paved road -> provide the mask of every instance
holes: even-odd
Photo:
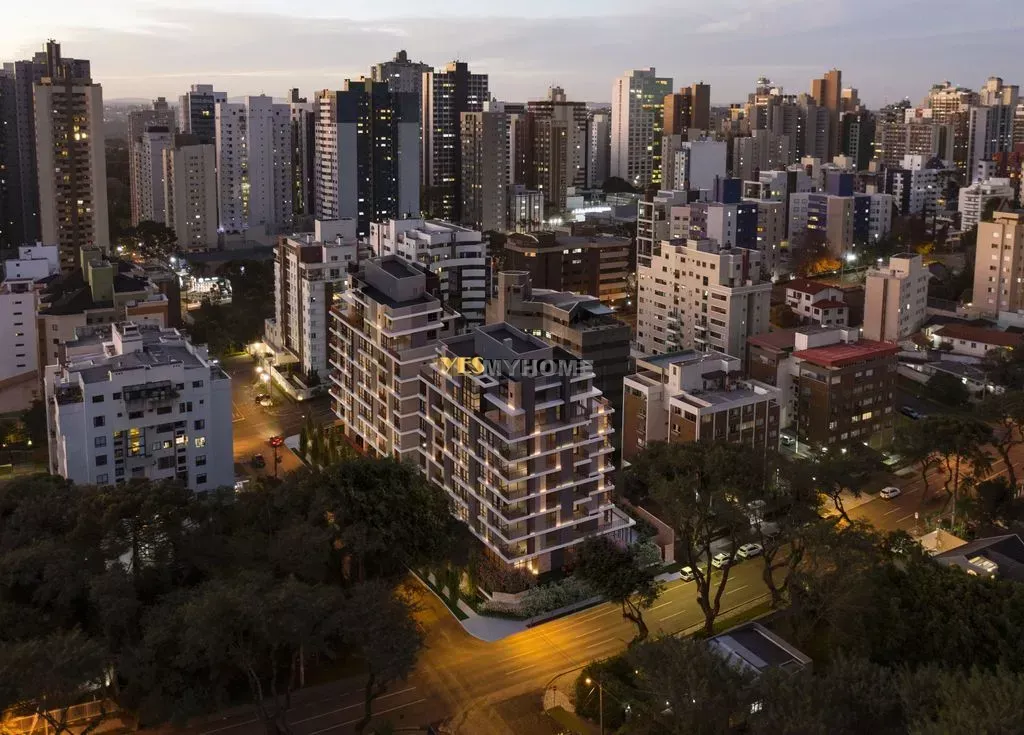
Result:
[[[234,454],[237,472],[250,476],[258,474],[273,474],[273,452],[267,441],[274,435],[286,436],[298,433],[307,415],[312,415],[315,423],[320,424],[334,422],[327,396],[310,401],[295,402],[283,395],[276,387],[272,389],[274,407],[264,408],[255,403],[255,394],[267,391],[266,384],[257,380],[258,376],[255,370],[255,361],[247,356],[227,358],[222,365],[232,378],[234,445]],[[282,447],[279,451],[280,458],[278,472],[282,473],[300,468],[302,462],[291,452]],[[262,454],[268,466],[262,470],[255,470],[250,463],[252,456],[257,453]]]

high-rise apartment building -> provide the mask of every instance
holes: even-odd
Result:
[[[420,265],[438,277],[439,293],[445,304],[461,314],[468,326],[484,324],[486,300],[490,292],[490,262],[487,237],[479,231],[436,220],[410,219],[391,219],[371,224],[369,241],[374,257],[395,255]]]
[[[328,346],[329,312],[345,288],[351,269],[357,266],[359,258],[355,219],[337,221],[315,220],[315,232],[294,234],[280,239],[277,245],[274,270],[275,286],[274,298],[275,316],[265,322],[264,341],[274,356],[271,374],[287,393],[295,394],[304,389],[288,378],[295,373],[305,387],[326,380],[328,372]]]
[[[637,264],[650,266],[652,257],[659,254],[662,241],[688,237],[689,220],[688,193],[683,190],[663,190],[652,196],[638,202],[637,229]],[[685,208],[686,222],[685,227],[680,227],[678,221],[673,218],[679,216]]]
[[[840,152],[840,139],[841,135],[840,118],[844,103],[841,71],[837,69],[832,69],[819,79],[813,79],[810,94],[818,106],[827,110],[828,118],[828,142],[821,160],[831,161],[833,157]]]
[[[685,138],[689,130],[707,131],[710,127],[710,85],[700,82],[687,87],[680,88],[679,92],[666,95],[664,99],[664,116],[663,135],[681,135]]]
[[[843,112],[841,119],[841,131],[840,152],[852,158],[857,170],[862,171],[867,169],[874,156],[874,143],[876,132],[876,122],[874,114],[866,110],[852,111]]]
[[[537,231],[527,234],[511,234],[505,244],[505,269],[530,272],[533,286],[558,291],[570,291],[593,296],[609,307],[623,308],[632,296],[628,285],[631,239],[589,231],[581,226],[556,231]]]
[[[684,191],[714,191],[716,179],[723,179],[727,176],[728,161],[727,150],[729,145],[724,141],[717,141],[706,139],[683,141],[674,136],[664,138],[664,181],[667,188]]]
[[[576,356],[501,322],[442,340],[437,347],[437,359],[427,365],[422,383],[426,390],[421,407],[423,435],[421,464],[428,480],[444,488],[452,499],[454,512],[499,560],[540,573],[563,566],[567,550],[594,535],[627,534],[633,522],[613,505],[611,491],[613,415],[607,401],[593,385],[594,373],[582,370],[574,377],[532,377],[522,373],[451,374],[442,367],[451,359],[479,357],[485,360],[556,360],[578,364]]]
[[[564,91],[558,87],[551,87],[546,100],[535,100],[527,103],[528,155],[529,160],[526,183],[528,187],[543,192],[547,206],[556,211],[565,210],[566,192],[567,187],[583,187],[586,183],[586,164],[588,112],[585,103],[568,101]]]
[[[1024,310],[1024,222],[1024,212],[1006,212],[996,211],[991,221],[983,221],[978,224],[972,307],[981,314],[992,317],[998,316],[1001,312],[1016,312]]]
[[[549,344],[565,349],[578,357],[592,362],[595,375],[594,385],[607,398],[617,415],[621,407],[623,379],[629,369],[631,330],[627,324],[615,318],[614,313],[595,296],[568,291],[534,288],[530,273],[522,270],[509,270],[498,273],[497,296],[488,303],[487,324],[504,322],[542,339]]]
[[[367,237],[372,223],[395,217],[414,217],[420,214],[419,159],[420,132],[418,102],[411,93],[392,93],[386,83],[364,80],[354,81],[348,80],[343,91],[323,90],[316,98],[315,189],[317,217],[326,220],[352,218],[358,222],[357,235]]]
[[[754,180],[758,178],[760,171],[784,170],[791,162],[790,141],[789,136],[777,135],[765,130],[754,130],[749,137],[736,138],[733,142],[733,157],[732,176],[744,180]]]
[[[485,101],[490,100],[488,76],[484,74],[472,74],[465,62],[452,61],[441,70],[424,72],[423,81],[421,114],[423,135],[422,166],[424,197],[424,210],[433,217],[454,222],[462,222],[462,166],[461,113],[482,111]]]
[[[884,187],[885,192],[892,195],[894,210],[904,215],[930,214],[936,211],[939,198],[943,195],[947,184],[956,171],[947,167],[941,160],[918,155],[905,155],[897,166],[886,169]]]
[[[611,123],[611,111],[605,108],[590,111],[588,116],[587,155],[587,188],[600,188],[610,175]]]
[[[289,97],[293,175],[293,211],[296,218],[314,215],[314,197],[316,176],[315,161],[315,103],[309,102],[304,97],[300,97],[297,89],[292,89]]]
[[[420,412],[420,370],[436,359],[436,340],[453,335],[458,315],[445,307],[436,295],[436,276],[402,258],[391,256],[363,261],[357,273],[350,275],[350,286],[330,308],[330,394],[335,415],[344,434],[371,455],[421,463],[419,452],[422,439]]]
[[[507,228],[510,180],[509,141],[509,121],[502,102],[493,101],[485,103],[483,111],[463,113],[461,121],[462,159],[462,208],[464,221],[483,231],[501,231]]]
[[[664,101],[673,86],[672,78],[658,77],[654,68],[643,70],[633,70],[616,79],[612,88],[610,175],[621,178],[633,185],[642,188],[652,184],[659,185],[662,181],[662,169],[661,150],[663,135]]]
[[[742,359],[745,355],[747,336],[769,330],[771,281],[762,281],[761,254],[755,250],[720,247],[715,241],[679,240],[663,241],[649,265],[640,264],[638,270],[638,305],[636,347],[644,354],[662,354],[682,349],[694,349],[698,351],[719,351]]]
[[[275,231],[293,221],[293,175],[290,109],[289,104],[275,103],[271,96],[246,96],[238,103],[217,103],[215,111],[220,230],[229,233],[243,233],[248,230]]]
[[[66,355],[60,362],[46,367],[45,388],[51,472],[80,484],[115,485],[138,479],[178,481],[196,492],[234,486],[233,433],[230,378],[216,361],[209,358],[206,347],[194,345],[177,330],[123,322],[108,326],[83,328],[65,347]]]
[[[978,225],[983,214],[990,202],[1009,203],[1014,201],[1016,193],[1010,178],[993,178],[976,181],[972,185],[959,189],[958,202],[958,210],[961,216],[960,229],[966,231]]]
[[[517,232],[529,232],[540,229],[544,222],[544,201],[543,194],[539,191],[527,189],[524,185],[514,185],[509,193],[509,228]]]
[[[418,101],[421,99],[422,93],[423,74],[432,71],[432,67],[427,63],[410,61],[406,50],[399,50],[392,60],[374,64],[371,68],[371,81],[387,83],[389,90],[394,93],[400,93],[413,94]]]
[[[152,125],[147,125],[138,140],[132,140],[129,147],[131,178],[131,202],[132,222],[134,226],[143,221],[166,222],[166,207],[163,162],[165,153],[173,144],[174,133],[169,127]]]
[[[978,161],[992,160],[998,154],[1010,151],[1013,147],[1015,117],[1020,100],[1018,85],[1005,85],[1000,77],[989,77],[979,94],[979,106],[971,107],[969,114],[968,151],[967,172],[973,172]]]
[[[102,87],[78,73],[88,72],[88,63],[63,62],[59,44],[52,41],[47,44],[47,73],[34,87],[34,124],[35,128],[41,240],[47,244],[57,244],[60,249],[62,269],[75,268],[80,250],[94,247],[109,248],[109,233],[103,121]]]
[[[214,144],[217,137],[216,104],[228,102],[226,93],[214,91],[213,86],[206,84],[192,84],[188,93],[180,96],[177,112],[178,118],[178,131],[184,134],[191,134],[197,137],[200,143]]]
[[[166,225],[173,228],[180,248],[186,251],[200,251],[215,249],[218,244],[217,192],[216,154],[214,143],[201,143],[198,136],[179,134],[174,136],[173,144],[165,148],[162,153],[162,163]]]
[[[761,381],[743,379],[743,360],[718,352],[682,351],[662,355],[636,358],[636,372],[625,377],[621,424],[623,460],[629,461],[653,442],[681,443],[703,441],[722,441],[745,444],[764,451],[774,451],[778,449],[780,422],[780,393],[778,389]]]
[[[866,274],[863,334],[866,339],[888,342],[897,342],[907,338],[918,331],[927,318],[927,296],[930,273],[924,265],[920,254],[902,253],[890,257],[887,264],[869,270]]]

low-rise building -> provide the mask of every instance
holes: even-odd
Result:
[[[936,326],[925,330],[934,348],[945,349],[954,354],[983,358],[988,352],[998,349],[1018,349],[1024,342],[1024,334],[954,322]]]
[[[613,411],[594,384],[594,374],[582,367],[576,374],[528,376],[525,370],[475,373],[446,369],[446,365],[459,359],[551,361],[561,365],[580,364],[576,356],[504,323],[497,323],[439,342],[436,359],[424,369],[422,409],[422,465],[428,479],[447,490],[456,514],[497,558],[508,564],[541,573],[563,566],[568,550],[592,535],[617,535],[626,542],[633,521],[612,503]]]
[[[576,227],[563,230],[538,231],[528,234],[511,233],[505,244],[505,267],[510,270],[530,272],[533,287],[562,291],[569,291],[594,296],[609,307],[618,308],[625,306],[631,295],[628,283],[631,242],[629,238],[597,233],[590,228]]]
[[[437,220],[409,219],[392,219],[370,224],[370,244],[375,257],[395,255],[423,266],[438,276],[441,296],[448,306],[462,315],[467,326],[483,325],[485,317],[486,300],[490,290],[490,266],[488,240],[484,234],[476,230]]]
[[[59,363],[45,368],[45,391],[51,472],[81,484],[114,485],[137,479],[178,481],[196,492],[234,485],[231,380],[215,360],[209,359],[205,346],[194,345],[177,330],[124,322],[118,324],[83,328],[66,346],[66,353]]]
[[[349,270],[358,264],[360,254],[356,234],[357,221],[353,219],[330,221],[316,220],[314,232],[296,234],[278,239],[275,261],[275,316],[265,321],[264,338],[265,348],[271,359],[269,370],[275,381],[290,396],[306,398],[325,382],[328,371],[328,312],[347,282]]]
[[[773,332],[750,337],[747,364],[747,375],[780,388],[783,427],[791,426],[799,442],[833,448],[856,442],[882,447],[891,442],[893,425],[893,395],[899,347],[892,343],[861,339],[859,330],[814,327]]]
[[[349,286],[330,307],[330,394],[335,415],[344,434],[358,447],[370,455],[419,462],[420,429],[420,370],[436,357],[436,343],[439,338],[452,335],[458,315],[445,307],[437,296],[437,277],[422,267],[395,256],[362,261],[358,272],[351,274]]]
[[[488,304],[487,323],[504,322],[542,339],[551,345],[561,347],[579,357],[592,362],[595,375],[594,383],[618,413],[621,407],[623,377],[629,373],[631,330],[627,324],[615,318],[614,313],[595,296],[562,291],[534,288],[530,274],[524,271],[504,271],[499,274],[497,296]]]
[[[785,297],[786,303],[803,324],[814,323],[822,326],[840,327],[849,325],[849,309],[845,301],[845,295],[842,290],[817,281],[800,278],[785,283]]]
[[[923,264],[921,256],[913,253],[903,253],[891,256],[887,264],[870,269],[866,275],[863,331],[864,337],[870,340],[896,342],[907,338],[918,331],[927,318],[927,297],[930,272]]]
[[[684,351],[636,359],[636,372],[625,377],[622,418],[623,459],[629,461],[652,442],[727,441],[775,450],[778,446],[780,414],[779,391],[766,383],[742,378],[742,360],[721,353]]]

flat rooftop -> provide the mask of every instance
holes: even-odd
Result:
[[[811,665],[811,659],[759,623],[753,622],[733,629],[712,637],[707,643],[731,664],[739,668],[758,673],[774,668],[790,671],[799,671]]]
[[[863,361],[897,355],[900,350],[898,344],[861,339],[856,342],[848,343],[839,343],[831,345],[816,347],[794,352],[794,356],[809,362],[826,367],[841,367]]]
[[[411,278],[419,276],[423,276],[423,272],[404,260],[396,258],[387,258],[379,260],[378,264],[383,271],[397,279]]]

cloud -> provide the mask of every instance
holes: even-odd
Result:
[[[510,7],[480,0],[449,0],[447,17],[433,16],[422,0],[392,0],[374,16],[375,3],[315,4],[319,12],[347,12],[354,18],[317,17],[312,0],[291,0],[291,14],[272,11],[282,0],[254,0],[246,11],[241,0],[189,0],[189,7],[139,6],[132,22],[106,28],[79,26],[53,29],[67,55],[92,59],[94,77],[104,85],[105,98],[176,96],[194,82],[213,83],[232,96],[263,92],[283,97],[289,87],[299,87],[307,95],[320,88],[337,88],[345,78],[368,74],[371,64],[388,59],[400,48],[438,67],[455,57],[469,62],[472,69],[490,74],[492,94],[515,102],[542,97],[548,85],[559,84],[575,99],[609,101],[613,79],[630,69],[654,66],[681,86],[701,79],[710,83],[715,103],[743,100],[761,74],[793,92],[809,90],[810,78],[832,67],[842,68],[844,84],[858,88],[862,98],[873,105],[908,95],[915,100],[923,96],[932,82],[946,78],[977,87],[991,74],[1000,74],[1012,84],[1020,70],[1016,51],[1024,24],[1017,0],[975,0],[968,15],[959,0],[732,0],[671,0],[622,2],[607,0],[521,0]],[[992,17],[1004,20],[993,28]]]

